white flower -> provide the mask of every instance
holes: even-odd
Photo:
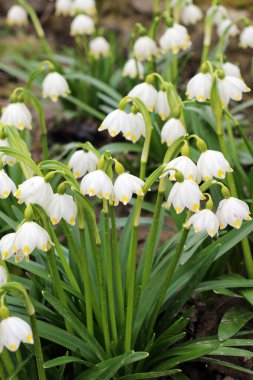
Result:
[[[0,243],[0,252],[3,260],[5,260],[12,256],[14,253],[14,242],[16,234],[17,233],[9,233],[1,238]]]
[[[174,141],[181,137],[186,135],[187,133],[183,125],[179,119],[171,118],[164,125],[161,131],[161,139],[162,143],[166,142],[168,146],[172,145]]]
[[[224,19],[219,23],[217,31],[219,36],[222,36],[225,31],[227,37],[232,37],[236,36],[239,32],[239,31],[238,27],[234,24],[233,24],[232,20],[228,19]]]
[[[11,192],[14,194],[16,190],[16,188],[15,184],[11,179],[5,172],[4,170],[0,170],[0,198],[3,199],[7,198],[10,194]]]
[[[67,222],[72,225],[75,225],[76,218],[77,212],[77,207],[72,196],[67,194],[53,194],[50,201],[47,206],[46,209],[51,221],[53,225],[55,225],[59,223],[61,219],[63,219]]]
[[[219,221],[217,217],[212,211],[208,209],[205,209],[198,212],[191,216],[184,226],[185,228],[189,228],[192,224],[193,225],[195,232],[201,232],[204,230],[212,237],[218,233],[219,225]]]
[[[218,6],[212,6],[209,8],[208,9],[206,15],[208,18],[212,13],[214,16],[213,23],[217,25],[219,25],[222,20],[223,19],[228,17],[228,13],[226,8],[224,6],[220,5]]]
[[[85,152],[83,150],[79,150],[74,153],[70,159],[68,164],[69,168],[73,171],[74,177],[79,178],[83,176],[88,172],[92,172],[92,171],[96,170],[97,165],[98,161],[98,156],[97,158],[96,154],[91,151]]]
[[[129,77],[132,79],[138,78],[143,79],[144,75],[144,67],[142,63],[137,61],[133,58],[130,58],[125,64],[122,71],[122,76],[125,77]]]
[[[1,346],[0,353],[5,346],[9,350],[13,352],[18,350],[21,342],[26,343],[32,344],[34,343],[32,330],[28,323],[20,318],[16,317],[9,317],[2,320],[0,324],[0,348]]]
[[[233,171],[229,163],[221,152],[212,150],[206,150],[205,152],[201,153],[197,163],[198,172],[202,179],[206,181],[210,181],[214,177],[216,177],[220,179],[224,179],[227,172],[231,172]]]
[[[177,54],[180,50],[184,50],[191,46],[191,42],[187,30],[184,26],[174,23],[174,25],[168,28],[164,34],[162,36],[159,41],[159,43],[161,47],[163,53],[165,53],[172,50],[173,54]]]
[[[166,205],[168,209],[172,204],[175,209],[177,214],[181,213],[185,208],[187,208],[192,211],[195,212],[199,211],[200,204],[200,200],[206,199],[201,192],[197,183],[191,180],[185,180],[182,182],[176,182],[173,186],[170,192]]]
[[[56,13],[57,15],[61,15],[66,16],[70,15],[72,10],[72,0],[57,0],[55,5]]]
[[[155,110],[163,121],[168,117],[170,113],[170,109],[168,101],[167,91],[164,91],[160,90],[159,92],[158,90],[157,98],[155,106]]]
[[[6,269],[1,265],[0,266],[0,286],[4,285],[8,280],[8,277]]]
[[[43,251],[43,252],[47,252],[53,244],[46,230],[34,222],[30,221],[26,221],[20,226],[15,235],[15,238],[13,244],[13,250],[17,255],[20,251],[26,258],[28,256],[37,248]]]
[[[108,129],[109,134],[113,137],[117,136],[121,131],[123,134],[130,129],[129,124],[129,120],[126,112],[122,110],[118,109],[117,109],[108,114],[102,123],[98,130],[101,131]]]
[[[143,195],[142,187],[144,186],[144,182],[140,179],[139,178],[128,173],[124,173],[120,175],[119,175],[114,184],[115,203],[113,204],[118,205],[120,201],[121,202],[125,205],[131,200],[133,194],[142,195]]]
[[[218,78],[218,89],[222,107],[226,107],[231,99],[236,101],[240,101],[242,98],[242,93],[245,92],[249,92],[250,88],[240,79],[233,76],[226,76],[222,79]]]
[[[1,160],[4,165],[7,164],[10,166],[13,166],[16,162],[16,158],[12,156],[3,154],[2,156],[1,154]],[[7,139],[0,139],[0,153],[1,151],[1,147],[8,147],[10,146]]]
[[[96,15],[96,8],[95,1],[93,0],[75,0],[73,1],[72,10],[75,12],[83,12],[87,14],[93,16],[95,13]]]
[[[90,41],[89,45],[90,53],[94,58],[105,57],[107,57],[110,53],[110,45],[107,40],[103,37],[99,36],[101,37],[97,37]]]
[[[124,136],[127,140],[131,140],[134,143],[139,140],[141,136],[145,137],[146,135],[145,123],[142,114],[138,112],[139,113],[131,113],[127,114],[128,120],[129,121],[128,126],[125,130],[124,135]]]
[[[73,19],[73,20],[71,24],[71,33],[70,31],[71,36],[82,35],[90,35],[94,32],[95,28],[93,19],[89,16],[82,14],[78,15]]]
[[[9,10],[7,14],[7,21],[8,25],[12,26],[13,25],[22,26],[27,24],[28,22],[28,16],[26,11],[22,6],[18,5],[13,5]]]
[[[142,36],[137,39],[134,44],[133,48],[133,52],[136,59],[140,61],[144,60],[148,60],[148,61],[152,59],[152,57],[158,54],[158,49],[156,43],[151,37],[147,36]]]
[[[223,64],[222,68],[226,75],[227,76],[232,76],[236,77],[240,79],[242,78],[241,73],[239,67],[229,62],[225,62],[227,63]]]
[[[45,208],[48,203],[53,195],[53,191],[50,184],[45,181],[44,177],[39,176],[35,176],[29,179],[28,179],[20,185],[19,184],[17,191],[13,195],[18,199],[18,203],[23,203],[24,201],[26,205],[33,203],[40,205]]]
[[[183,24],[188,25],[192,24],[196,24],[198,21],[202,19],[203,15],[203,14],[200,8],[197,6],[193,4],[189,4],[182,8],[180,14],[180,18]]]
[[[142,82],[144,83],[137,84],[128,94],[128,96],[135,97],[139,98],[145,105],[150,112],[154,111],[155,106],[157,98],[157,90],[150,84],[146,82]]]
[[[162,178],[168,175],[169,173],[169,179],[172,180],[176,180],[175,173],[175,171],[168,168],[174,168],[178,170],[184,175],[184,179],[192,180],[195,181],[199,182],[197,166],[195,164],[191,159],[186,156],[180,156],[170,161],[166,166],[163,173],[160,177]]]
[[[240,35],[240,46],[244,48],[251,47],[253,47],[253,26],[251,25],[244,29]]]
[[[198,73],[191,79],[187,85],[187,88],[186,93],[189,99],[193,99],[195,98],[200,102],[204,102],[208,99],[210,99],[210,95],[212,83],[212,78],[210,74],[208,73]]]
[[[20,130],[24,130],[25,128],[30,130],[32,128],[31,124],[32,118],[31,112],[28,109],[24,103],[11,103],[5,108],[4,109],[1,118],[1,122],[5,125],[11,125],[15,127]]]
[[[103,198],[108,199],[114,194],[113,185],[112,181],[110,179],[106,173],[101,170],[97,170],[90,173],[89,173],[82,179],[80,187],[83,194],[87,194],[90,196],[96,196],[101,199]]]
[[[50,97],[53,102],[57,101],[59,96],[61,96],[66,97],[70,92],[70,90],[68,84],[66,80],[63,76],[56,72],[50,72],[52,73],[48,73],[42,83],[42,94],[44,98],[49,97]]]
[[[233,197],[228,197],[230,198],[224,199],[219,203],[218,209],[216,214],[220,224],[220,228],[222,229],[226,228],[227,224],[238,229],[241,227],[242,221],[243,220],[251,220],[250,213],[250,211],[248,205],[244,202],[243,201]]]

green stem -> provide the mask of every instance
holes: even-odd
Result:
[[[33,332],[34,344],[35,353],[37,366],[38,376],[39,380],[46,380],[46,375],[45,370],[43,366],[44,361],[43,356],[42,348],[41,346],[40,337],[38,331],[36,318],[34,313],[30,317],[31,327]]]
[[[0,380],[5,380],[7,378],[7,374],[3,363],[1,357],[0,358]]]
[[[177,84],[178,74],[178,56],[177,54],[173,54],[172,59],[172,67],[171,65],[172,71],[172,79],[171,77],[172,82],[176,85]]]
[[[15,369],[15,367],[10,354],[6,348],[4,348],[1,354],[1,360],[4,364],[6,370],[8,374],[8,379],[11,376]],[[12,379],[15,380],[19,380],[19,378],[17,375]]]
[[[160,0],[154,0],[153,7],[153,11],[154,15],[158,15],[160,12]]]

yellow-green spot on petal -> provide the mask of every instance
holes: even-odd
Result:
[[[211,236],[214,236],[214,229],[211,229],[209,232],[210,237]]]
[[[75,224],[75,217],[72,216],[70,219],[70,224],[73,225]]]
[[[198,204],[194,204],[193,207],[194,212],[195,211],[199,211],[199,205]]]
[[[53,225],[56,225],[58,222],[56,218],[52,218],[51,222],[52,222]]]
[[[175,207],[176,212],[177,214],[181,212],[181,208],[179,207]]]
[[[10,344],[10,350],[12,351],[16,351],[17,350],[17,346],[14,344]]]
[[[223,178],[224,176],[224,172],[220,169],[219,168],[217,175],[218,173],[218,178]]]
[[[2,258],[5,259],[8,257],[8,251],[4,251],[2,254]]]
[[[200,231],[200,227],[196,226],[195,228],[195,232],[199,232]]]
[[[33,342],[33,339],[31,335],[29,333],[27,336],[27,342],[30,342],[28,343]]]
[[[128,197],[127,197],[123,195],[122,198],[122,200],[123,204],[127,204],[128,200],[129,200]]]
[[[22,250],[24,255],[26,255],[30,254],[30,250],[28,246],[25,246]]]
[[[43,244],[41,248],[43,250],[41,251],[47,252],[47,248],[46,244]]]
[[[241,224],[240,224],[239,220],[236,220],[234,223],[234,227],[237,228],[239,228]]]
[[[94,195],[95,193],[94,189],[92,187],[91,190],[90,188],[88,192],[90,196]]]

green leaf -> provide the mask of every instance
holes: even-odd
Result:
[[[211,355],[218,355],[225,356],[242,357],[253,357],[253,352],[252,352],[248,350],[240,349],[232,347],[223,347],[225,346],[221,347],[208,354]]]
[[[58,366],[61,366],[70,363],[80,363],[86,366],[92,366],[93,364],[83,360],[77,357],[71,356],[61,356],[45,362],[44,363],[43,365],[46,369]]]
[[[218,330],[218,336],[221,341],[225,340],[235,335],[249,320],[253,318],[253,313],[250,311],[242,307],[238,306],[229,309],[224,315],[219,325]]]
[[[146,379],[153,378],[157,379],[163,376],[169,376],[178,373],[180,373],[181,370],[177,369],[174,369],[170,370],[161,371],[153,372],[149,372],[139,373],[123,376],[118,378],[118,380],[133,380]]]
[[[201,358],[200,361],[217,365],[223,366],[237,370],[245,373],[253,375],[253,371],[249,369],[239,366],[236,365],[229,362],[227,362],[211,358]]]

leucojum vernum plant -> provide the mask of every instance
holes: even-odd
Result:
[[[27,81],[13,91],[1,114],[0,131],[1,168],[0,173],[1,222],[0,311],[0,379],[102,379],[119,379],[126,380],[156,378],[189,379],[182,373],[186,361],[220,365],[253,375],[253,369],[231,363],[228,357],[253,357],[247,346],[252,346],[253,340],[245,337],[250,331],[241,329],[252,317],[253,264],[250,235],[253,229],[250,213],[252,190],[252,174],[246,171],[238,151],[238,133],[241,147],[252,164],[253,148],[237,116],[238,103],[249,89],[238,66],[227,61],[225,53],[231,39],[240,32],[240,47],[253,48],[253,26],[246,17],[230,19],[227,9],[215,0],[204,16],[201,10],[189,0],[166,1],[163,10],[159,0],[154,0],[154,14],[149,30],[138,22],[132,32],[128,59],[120,69],[124,78],[113,88],[110,83],[117,55],[110,32],[100,28],[96,6],[93,0],[56,0],[56,15],[73,17],[70,33],[76,44],[72,58],[65,60],[50,47],[35,11],[26,0],[19,0],[8,12],[7,23],[16,28],[32,23],[40,41],[43,60],[27,70]],[[119,135],[122,139],[99,149],[88,141],[81,141],[63,152],[60,158],[54,157],[48,145],[47,126],[42,97],[62,102],[62,107],[81,109],[84,117],[90,114],[101,121],[99,129],[113,138]],[[244,299],[246,306],[227,310],[215,335],[202,338],[189,337],[187,326],[193,310],[192,299],[197,292],[201,298],[214,291],[218,294]],[[195,24],[204,17],[204,39],[201,61],[195,75],[182,84],[181,76],[192,50],[192,42],[185,25]],[[41,161],[33,159],[31,130],[37,126],[41,131]],[[160,240],[169,218],[174,221],[176,231],[172,237]],[[140,246],[139,233],[142,226],[146,226],[145,244]],[[218,41],[213,47],[212,38],[217,25]],[[1,64],[1,68],[8,72],[8,67]],[[30,65],[26,61],[23,70]]]

